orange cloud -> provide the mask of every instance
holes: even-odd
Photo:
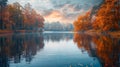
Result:
[[[53,11],[49,14],[45,16],[44,17],[46,22],[54,22],[58,21],[64,23],[71,23],[73,20],[69,18],[64,16],[64,14],[59,11],[55,10]]]

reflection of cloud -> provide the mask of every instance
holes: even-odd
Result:
[[[18,2],[23,5],[27,3],[28,1],[32,6],[32,7],[36,9],[38,13],[39,13],[45,17],[46,21],[51,22],[59,21],[62,22],[71,22],[76,19],[78,15],[82,14],[88,10],[93,6],[99,3],[101,3],[99,2],[103,0],[9,0],[9,3]]]

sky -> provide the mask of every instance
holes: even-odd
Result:
[[[95,5],[99,4],[101,1],[102,0],[8,0],[8,3],[11,4],[15,2],[19,2],[23,7],[26,3],[30,3],[35,10],[39,13],[45,18],[45,22],[50,22],[48,23],[54,22],[69,23],[73,23],[74,20],[77,19],[78,16],[83,14],[87,11],[89,10]]]

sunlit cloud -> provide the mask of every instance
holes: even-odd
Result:
[[[62,23],[72,23],[73,22],[75,18],[77,18],[78,13],[74,14],[76,13],[71,14],[73,13],[69,14],[71,13],[67,14],[63,14],[65,13],[58,11],[60,10],[53,10],[55,11],[51,11],[48,15],[43,16],[45,17],[45,21],[47,22],[51,22],[49,23],[54,22],[58,22],[58,21]],[[84,12],[86,11],[80,10]],[[82,13],[82,12],[81,11],[81,13]],[[80,13],[79,12],[79,14],[80,14]]]
[[[63,16],[62,15],[59,11],[55,10],[56,11],[53,11],[47,15],[45,16],[44,16],[46,21],[49,22],[51,22],[60,21]]]
[[[101,0],[9,0],[8,4],[9,2],[10,4],[15,2],[19,2],[23,7],[26,3],[30,3],[35,10],[39,13],[45,18],[46,22],[54,22],[58,21],[64,23],[72,23],[77,17],[78,16],[81,14],[83,14],[87,11],[92,7],[97,4],[101,2]]]

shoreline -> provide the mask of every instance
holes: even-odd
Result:
[[[89,30],[84,32],[86,33],[84,34],[93,35],[108,35],[118,38],[120,38],[120,31],[107,32],[97,31],[93,30]]]
[[[106,35],[104,34],[109,35],[115,37],[120,38],[120,31],[108,32],[103,32],[95,30],[90,30],[82,32],[89,35]],[[28,31],[24,30],[18,30],[15,32],[16,31],[4,30],[0,30],[0,36],[5,35],[7,35],[17,33],[27,33],[34,32],[36,31],[26,30]],[[64,31],[60,31],[58,32],[62,32]],[[45,32],[47,31],[42,31]],[[56,30],[55,32],[57,32]],[[66,32],[65,30],[64,32]],[[70,30],[69,32],[71,32]],[[75,31],[74,33],[76,33]],[[50,32],[50,31],[49,30],[49,32]],[[53,32],[53,31],[52,30],[52,32]],[[67,32],[68,32],[68,31],[67,30]]]
[[[6,34],[13,33],[13,31],[9,30],[0,30],[0,36],[2,34]]]
[[[115,37],[120,38],[120,31],[115,31],[117,32],[109,32],[109,34]]]

